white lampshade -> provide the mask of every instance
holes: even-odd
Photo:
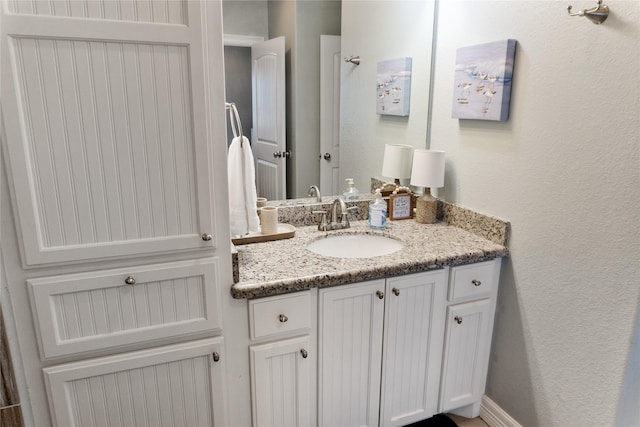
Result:
[[[413,155],[413,160],[410,184],[422,187],[435,188],[444,187],[445,157],[445,152],[436,150],[416,149]]]
[[[394,144],[386,144],[384,154],[382,170],[382,176],[395,179],[405,179],[411,177],[411,167],[413,147],[408,145]]]

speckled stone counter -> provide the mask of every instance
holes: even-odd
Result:
[[[388,222],[386,231],[374,231],[368,228],[366,221],[353,221],[350,229],[329,232],[329,234],[359,233],[378,234],[400,240],[405,246],[393,254],[368,259],[356,258],[334,258],[317,255],[306,249],[309,242],[324,237],[326,233],[318,231],[316,226],[297,227],[295,238],[238,246],[239,282],[231,286],[232,297],[237,298],[256,298],[305,290],[314,287],[321,288],[436,269],[444,267],[478,262],[505,256],[509,253],[505,246],[461,228],[443,222],[430,225],[420,224],[412,220]]]

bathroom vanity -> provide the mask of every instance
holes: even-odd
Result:
[[[231,288],[234,298],[247,298],[251,340],[249,344],[253,425],[316,425],[403,426],[441,412],[452,412],[469,417],[478,416],[485,385],[501,261],[508,252],[504,244],[509,225],[505,223],[504,233],[492,240],[450,224],[457,222],[454,214],[448,222],[426,225],[409,220],[391,222],[387,230],[373,233],[363,221],[354,221],[350,229],[325,233],[312,226],[299,227],[293,239],[238,247],[239,281]],[[314,254],[306,248],[311,242],[338,234],[380,234],[402,242],[402,249],[387,255],[370,258],[338,258]]]

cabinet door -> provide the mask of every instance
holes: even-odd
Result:
[[[422,419],[428,418],[437,412],[439,384],[444,329],[445,299],[447,274],[443,269],[435,272],[423,273],[387,279],[387,286],[385,311],[381,407],[381,426],[403,426]]]
[[[451,306],[447,308],[447,315],[445,349],[443,361],[440,403],[440,411],[444,412],[477,402],[481,399],[485,384],[488,358],[491,338],[491,328],[493,323],[491,298]]]
[[[310,353],[310,339],[308,335],[300,337],[259,345],[250,346],[253,427],[284,427],[309,426],[313,424],[311,406],[312,389],[313,385],[311,378],[314,372],[314,358]]]
[[[62,427],[96,426],[115,427],[137,426],[162,427],[225,426],[224,362],[221,337],[178,345],[90,360],[47,368],[43,369],[55,425]]]
[[[319,425],[324,427],[373,426],[378,426],[379,411],[383,317],[385,280],[377,280],[320,291],[320,304],[319,343],[320,347],[319,370]]]
[[[217,239],[202,239],[201,234],[214,234],[212,151],[211,142],[218,137],[213,135],[212,110],[223,117],[222,93],[215,100],[218,108],[212,107],[209,69],[215,43],[210,42],[216,6],[213,2],[175,1],[161,0],[151,5],[124,6],[126,2],[113,2],[107,8],[92,0],[69,2],[66,8],[15,2],[6,7],[18,13],[3,13],[2,44],[2,106],[16,215],[22,238],[26,265],[57,263],[109,257],[124,258],[132,255],[211,247]]]

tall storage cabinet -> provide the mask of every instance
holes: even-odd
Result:
[[[226,181],[226,159],[223,70],[217,59],[222,57],[221,3],[165,0],[145,2],[79,0],[71,2],[7,2],[1,12],[2,115],[6,137],[3,145],[18,243],[2,250],[14,252],[7,268],[14,312],[21,313],[31,304],[31,323],[21,318],[16,324],[23,349],[40,349],[40,355],[23,355],[34,422],[38,426],[129,425],[225,425],[224,353],[221,287],[231,280],[226,185],[212,185]],[[45,412],[44,386],[50,403],[49,417]],[[28,374],[35,371],[42,372],[40,379]]]
[[[400,426],[428,417],[436,413],[438,398],[438,384],[444,327],[444,307],[447,273],[445,269],[433,272],[421,273],[383,280],[378,280],[320,291],[319,339],[320,345],[319,380],[319,425]]]

